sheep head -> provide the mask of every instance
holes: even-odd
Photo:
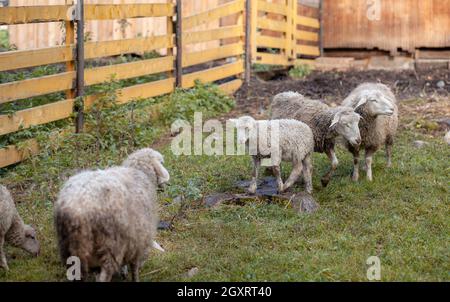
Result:
[[[20,246],[21,248],[29,253],[35,257],[39,255],[40,249],[40,244],[36,237],[36,232],[33,227],[32,227],[28,225],[24,225],[24,231],[21,245]]]
[[[339,111],[335,114],[331,123],[330,128],[337,132],[337,133],[345,138],[350,144],[354,146],[358,146],[361,142],[361,138],[359,128],[359,122],[361,118],[360,114],[355,113],[352,108],[345,108]]]
[[[359,108],[363,108],[369,115],[375,117],[380,115],[384,115],[391,116],[394,112],[394,107],[395,101],[390,98],[384,93],[378,90],[372,89],[374,90],[366,90],[362,92],[357,99],[358,102],[356,103],[355,110]]]
[[[256,120],[249,116],[243,116],[237,119],[230,119],[229,122],[233,124],[238,130],[238,143],[241,144],[245,144],[249,140],[251,131],[253,131],[256,127]]]
[[[131,167],[142,171],[148,175],[155,175],[158,185],[161,186],[168,182],[170,178],[169,172],[163,167],[164,160],[163,156],[158,152],[150,148],[146,148],[137,151],[133,153],[124,161],[123,166],[127,167]]]

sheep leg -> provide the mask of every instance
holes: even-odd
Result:
[[[331,162],[331,167],[329,171],[325,174],[321,180],[322,185],[323,187],[327,187],[333,175],[336,170],[339,163],[339,162],[336,156],[334,149],[325,150],[328,157]]]
[[[293,168],[291,173],[288,179],[284,184],[282,192],[286,191],[289,188],[296,182],[302,173],[302,168],[303,166],[301,162],[299,163],[294,162]]]
[[[259,171],[261,163],[261,159],[255,156],[253,156],[253,175],[251,183],[248,190],[250,194],[255,194],[257,189],[257,183],[259,175]]]
[[[133,263],[129,265],[131,266],[130,267],[132,272],[132,281],[135,282],[139,282],[139,267],[140,267],[138,263]]]
[[[106,265],[107,266],[102,266],[100,274],[97,276],[96,281],[99,282],[110,282],[112,278],[113,274],[113,272],[110,267]]]
[[[392,165],[392,150],[393,146],[392,143],[388,142],[387,144],[386,142],[386,154],[387,166],[389,169]]]
[[[366,150],[365,158],[366,176],[368,181],[372,181],[373,179],[372,173],[372,169],[373,153],[375,153],[371,150]]]
[[[276,178],[278,191],[281,192],[283,191],[283,182],[281,176],[281,167],[279,166],[274,166],[272,169],[274,174]]]
[[[303,177],[305,184],[305,191],[310,194],[312,194],[313,189],[312,182],[312,168],[313,168],[311,155],[307,155],[303,161],[303,169],[304,169],[303,173]]]
[[[356,182],[359,178],[359,162],[360,158],[359,154],[359,150],[354,149],[350,151],[353,153],[353,165],[352,180]]]
[[[0,268],[4,268],[7,272],[9,269],[6,258],[5,253],[3,248],[4,244],[4,235],[2,234],[0,234]]]

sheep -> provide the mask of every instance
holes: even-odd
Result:
[[[9,269],[7,262],[5,253],[3,248],[5,243],[7,243],[15,247],[21,248],[34,256],[38,256],[40,251],[40,245],[37,239],[35,230],[30,226],[25,224],[16,209],[12,196],[5,186],[0,185],[0,267],[8,271]]]
[[[390,88],[383,84],[371,83],[363,83],[350,93],[348,97],[343,101],[342,105],[351,107],[362,116],[362,120],[359,125],[360,127],[362,142],[360,146],[352,146],[347,144],[348,150],[353,154],[354,160],[354,168],[352,174],[352,181],[358,181],[359,177],[359,150],[365,148],[365,163],[366,177],[368,181],[373,181],[372,168],[372,158],[374,153],[384,144],[386,148],[387,167],[391,167],[392,163],[392,150],[394,142],[394,138],[398,127],[398,108],[396,99]]]
[[[334,148],[336,143],[336,139],[340,135],[352,145],[356,146],[360,144],[361,138],[358,125],[361,117],[352,108],[340,106],[333,108],[319,101],[308,99],[299,93],[295,92],[286,92],[278,94],[274,97],[271,105],[271,119],[290,118],[304,122],[312,129],[314,136],[314,151],[320,153],[325,153],[331,162],[331,169],[322,177],[321,182],[324,187],[328,185],[333,175],[337,168],[339,162],[336,156]]]
[[[279,192],[284,192],[294,184],[302,173],[305,181],[305,189],[310,195],[312,192],[312,155],[314,147],[313,133],[307,125],[301,122],[293,120],[286,120],[266,121],[268,120],[257,121],[249,116],[244,116],[237,119],[230,119],[230,122],[234,124],[239,130],[242,129],[248,130],[248,135],[240,136],[238,131],[238,142],[243,145],[246,144],[247,148],[253,148],[249,145],[254,143],[259,145],[251,153],[253,161],[253,175],[249,190],[251,194],[256,194],[259,169],[263,160],[271,156],[271,161],[267,165],[272,167],[274,173],[277,179],[277,184]],[[293,166],[292,172],[286,182],[283,184],[280,167],[281,161],[292,162]]]
[[[139,281],[139,269],[148,256],[149,248],[154,245],[154,238],[156,234],[158,220],[157,205],[157,187],[169,182],[170,175],[163,165],[163,157],[158,151],[148,148],[133,152],[119,167],[112,167],[105,170],[89,171],[82,172],[70,178],[64,185],[59,194],[54,211],[55,223],[61,259],[64,264],[70,256],[76,256],[80,259],[82,279],[86,279],[90,269],[100,268],[100,273],[95,280],[101,282],[108,282],[125,264],[130,266],[133,281]]]

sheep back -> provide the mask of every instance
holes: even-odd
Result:
[[[115,167],[105,170],[83,172],[69,179],[60,192],[55,208],[55,221],[61,257],[64,264],[69,256],[78,256],[85,269],[100,266],[104,257],[112,254],[116,262],[116,270],[123,264],[127,264],[139,258],[146,258],[156,233],[157,223],[156,187],[143,172],[132,168]]]

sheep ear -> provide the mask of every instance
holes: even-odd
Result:
[[[340,115],[338,112],[334,117],[329,128],[330,128],[334,127],[339,121],[340,119]]]
[[[155,159],[154,161],[153,159],[153,166],[158,179],[158,184],[163,184],[168,182],[170,178],[170,177],[169,173],[159,161]]]
[[[364,96],[362,97],[361,98],[357,104],[355,108],[356,109],[363,105],[367,103],[367,97]]]

